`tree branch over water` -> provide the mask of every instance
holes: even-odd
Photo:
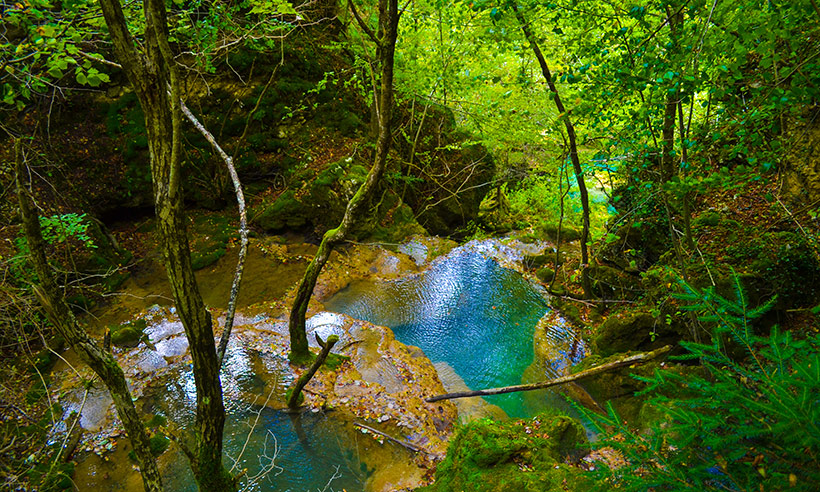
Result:
[[[479,396],[485,396],[542,389],[571,382],[629,365],[645,363],[671,351],[671,346],[667,345],[659,349],[630,356],[597,366],[571,375],[555,378],[542,382],[472,391],[450,393],[436,396],[426,399],[426,402],[431,403],[443,400]]]

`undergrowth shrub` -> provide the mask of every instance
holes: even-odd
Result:
[[[622,453],[628,464],[615,469],[598,462],[599,489],[640,490],[785,490],[804,491],[815,490],[820,479],[820,337],[816,333],[802,339],[774,328],[768,337],[754,335],[753,322],[773,306],[774,299],[753,310],[749,307],[739,279],[734,276],[735,300],[728,299],[711,290],[700,291],[683,282],[683,293],[674,296],[689,303],[686,309],[695,311],[702,322],[711,324],[714,330],[711,343],[680,342],[689,351],[679,359],[701,361],[705,375],[657,370],[653,377],[639,378],[649,385],[641,394],[651,394],[650,402],[666,416],[645,435],[631,431],[610,408],[607,416],[598,416],[578,408],[602,435],[595,447],[613,447]]]

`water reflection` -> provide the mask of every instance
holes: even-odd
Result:
[[[330,480],[332,490],[363,490],[368,471],[357,458],[356,447],[350,444],[350,435],[354,432],[348,422],[319,413],[290,414],[285,410],[270,407],[282,407],[281,397],[288,382],[283,378],[286,362],[242,348],[239,344],[230,343],[222,373],[227,417],[224,436],[226,466],[235,472],[247,469],[242,490],[257,491],[288,491],[323,490]],[[162,414],[183,427],[189,427],[193,424],[196,392],[191,367],[185,366],[171,374],[148,396],[144,409],[152,413]],[[169,490],[185,492],[196,490],[187,460],[179,453],[163,470],[165,486]]]
[[[324,303],[327,309],[390,327],[401,342],[420,347],[433,362],[447,362],[470,389],[477,389],[520,384],[524,373],[534,360],[533,339],[535,326],[548,310],[546,299],[517,272],[502,267],[493,259],[487,245],[478,242],[477,246],[458,248],[445,257],[438,260],[422,273],[393,281],[356,281]],[[499,406],[511,417],[525,417],[537,411],[528,401],[533,401],[533,395],[508,394],[491,397],[487,401]],[[544,393],[540,391],[535,400],[544,400]]]
[[[276,410],[265,407],[256,407],[231,415],[225,426],[225,463],[228,468],[235,467],[234,471],[247,470],[242,490],[253,491],[362,490],[368,476],[367,468],[358,460],[356,450],[349,443],[349,431],[342,422],[331,420],[326,415],[309,413],[293,416],[282,410]],[[164,479],[166,489],[183,492],[194,492],[196,488],[186,460],[181,456],[165,470]],[[329,482],[331,488],[325,489]]]

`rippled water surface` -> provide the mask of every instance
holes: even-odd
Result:
[[[323,490],[330,480],[332,490],[363,490],[367,475],[366,468],[357,458],[356,444],[350,441],[354,434],[348,421],[308,412],[293,415],[285,411],[261,406],[269,393],[273,401],[280,399],[290,381],[283,378],[285,361],[247,351],[231,343],[223,373],[223,378],[227,416],[224,436],[226,465],[230,468],[238,456],[240,461],[235,470],[247,469],[246,477],[251,478],[261,474],[257,482],[243,481],[245,491],[303,491]],[[165,415],[180,425],[192,424],[194,419],[195,392],[191,368],[183,368],[156,388],[156,398],[149,399],[148,407],[151,411]],[[196,490],[191,472],[186,459],[182,455],[163,471],[167,490],[184,492]]]
[[[447,362],[471,390],[519,384],[525,371],[533,362],[533,337],[535,325],[548,310],[545,298],[517,272],[501,267],[497,262],[475,248],[461,247],[436,262],[424,273],[389,282],[365,281],[355,282],[324,303],[327,309],[391,328],[400,342],[420,347],[433,362]],[[528,398],[519,393],[488,397],[488,402],[498,405],[511,417],[523,417],[532,414],[526,403]]]

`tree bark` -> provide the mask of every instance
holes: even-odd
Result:
[[[583,227],[580,241],[582,258],[581,272],[582,284],[585,297],[591,297],[592,293],[588,270],[589,264],[589,255],[588,246],[590,231],[590,210],[588,193],[584,179],[583,172],[578,155],[576,131],[569,114],[564,106],[545,58],[526,20],[514,2],[512,8],[524,34],[539,63],[543,75],[553,96],[554,103],[559,113],[559,118],[563,119],[567,133],[570,150],[570,157],[579,190],[583,214]]]
[[[15,165],[18,199],[24,230],[30,253],[30,258],[40,282],[40,286],[33,286],[34,291],[53,325],[77,354],[100,378],[109,390],[116,408],[136,455],[145,490],[149,492],[158,492],[163,490],[160,476],[156,461],[150,450],[149,438],[137,411],[122,370],[110,352],[104,350],[79,325],[70,308],[59,290],[45,255],[45,248],[38,217],[32,200],[28,193],[28,187],[24,180],[26,173],[24,168],[21,141],[15,142]]]
[[[322,348],[321,352],[314,361],[310,368],[301,375],[294,384],[291,390],[291,393],[288,399],[287,404],[290,409],[295,409],[299,407],[299,396],[302,390],[315,374],[327,358],[333,346],[338,340],[338,336],[332,334],[326,342],[322,342],[318,335],[316,335],[317,341]]]
[[[180,87],[168,39],[165,3],[160,0],[144,0],[146,25],[143,43],[146,51],[139,51],[127,28],[126,21],[119,0],[101,0],[102,10],[112,38],[115,53],[135,91],[144,112],[151,165],[157,226],[169,281],[177,309],[188,339],[192,358],[196,392],[195,446],[191,466],[200,491],[236,491],[236,483],[222,464],[222,439],[225,416],[211,317],[202,300],[193,272],[183,210],[180,163],[181,127]]]
[[[590,368],[575,374],[560,377],[537,383],[463,392],[450,393],[427,398],[426,402],[431,403],[443,400],[479,396],[485,396],[542,389],[571,382],[626,366],[643,363],[656,358],[671,351],[671,346],[667,345],[657,350],[638,354]]]
[[[318,252],[308,266],[299,286],[289,318],[290,349],[290,359],[295,363],[306,363],[310,358],[306,333],[305,318],[309,302],[319,275],[335,247],[346,239],[363,215],[362,207],[369,203],[377,185],[383,175],[392,140],[391,127],[393,96],[394,58],[399,18],[398,0],[379,0],[379,32],[384,34],[380,37],[375,37],[355,12],[355,7],[351,7],[366,33],[376,41],[381,71],[378,108],[378,136],[374,161],[365,181],[348,203],[342,220],[339,226],[326,232],[320,244]]]

